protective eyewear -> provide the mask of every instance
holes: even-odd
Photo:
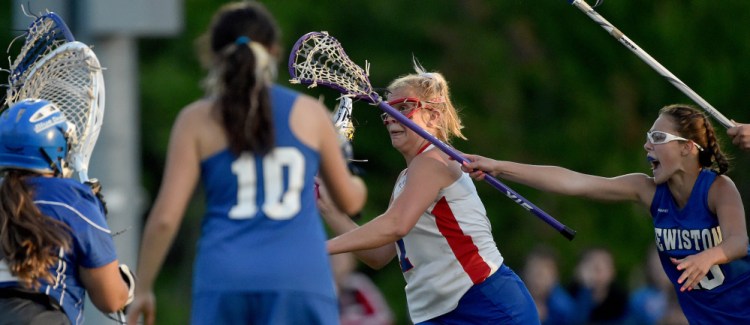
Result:
[[[417,98],[411,97],[404,97],[391,100],[387,102],[390,106],[397,110],[403,115],[410,119],[418,110],[423,108],[422,101]],[[387,125],[387,120],[390,114],[386,113],[382,113],[381,118],[384,124]]]
[[[660,131],[651,131],[646,133],[648,141],[652,144],[662,144],[667,143],[673,141],[686,141],[693,142],[696,147],[701,151],[703,151],[702,147],[693,141],[682,137],[676,136],[672,134],[666,132]]]

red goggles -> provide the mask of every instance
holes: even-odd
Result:
[[[424,108],[421,100],[417,98],[411,97],[403,97],[394,99],[387,102],[390,106],[397,110],[403,115],[410,119],[420,109]],[[388,119],[390,115],[387,113],[382,113],[381,118],[385,126],[389,124]]]

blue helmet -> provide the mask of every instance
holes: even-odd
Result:
[[[16,103],[0,114],[0,170],[9,169],[20,169],[43,173],[51,173],[58,175],[63,172],[64,162],[68,152],[68,136],[74,131],[72,125],[67,120],[62,112],[50,101],[36,99],[25,99]]]

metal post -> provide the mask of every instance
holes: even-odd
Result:
[[[126,36],[111,36],[96,40],[95,52],[105,69],[106,103],[103,126],[92,158],[89,175],[100,180],[109,211],[108,222],[113,233],[119,233],[114,238],[120,263],[128,264],[134,270],[136,266],[141,227],[140,222],[144,208],[144,191],[141,185],[141,172],[140,163],[138,98],[137,83],[138,77],[137,54],[137,46],[134,38]],[[88,301],[85,311],[86,324],[105,324],[109,321]]]

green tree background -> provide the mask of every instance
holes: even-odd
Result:
[[[453,146],[462,151],[526,163],[559,165],[582,172],[606,176],[635,172],[651,173],[643,148],[646,134],[662,105],[693,102],[567,1],[555,0],[484,0],[412,2],[387,0],[365,1],[263,1],[275,15],[283,29],[282,45],[288,50],[299,37],[309,31],[327,31],[341,41],[351,59],[362,66],[369,61],[372,85],[382,87],[399,75],[410,73],[413,55],[429,70],[442,72],[451,83],[453,100],[461,110],[468,141],[455,141]],[[750,114],[745,104],[750,76],[750,28],[742,22],[750,20],[750,1],[606,0],[597,11],[729,118],[750,123]],[[633,204],[604,203],[547,194],[516,184],[506,184],[563,223],[579,232],[572,243],[486,183],[476,184],[493,225],[493,233],[507,264],[519,272],[528,251],[539,243],[555,247],[560,252],[563,281],[569,280],[578,254],[589,246],[604,246],[614,251],[619,279],[626,287],[637,283],[645,253],[654,239],[648,211]],[[204,74],[194,54],[194,40],[206,29],[212,14],[224,1],[185,0],[185,31],[176,38],[139,40],[143,184],[152,199],[160,182],[171,123],[182,106],[202,96],[199,81]],[[392,148],[378,118],[378,108],[355,102],[356,131],[354,140],[355,156],[370,160],[362,165],[370,192],[363,222],[385,210],[394,179],[405,163]],[[187,324],[192,262],[202,214],[202,196],[198,191],[158,281],[159,324]],[[372,277],[397,315],[398,323],[408,323],[402,278],[395,262],[379,271],[360,268]],[[750,154],[739,152],[727,139],[723,127],[714,122],[726,150],[734,159],[730,175],[742,193],[749,193],[750,175],[746,167]],[[288,85],[292,88],[323,99],[333,108],[337,93],[327,89]],[[0,11],[3,45],[18,33],[10,31],[10,9]],[[287,85],[286,52],[280,63],[279,82]]]

